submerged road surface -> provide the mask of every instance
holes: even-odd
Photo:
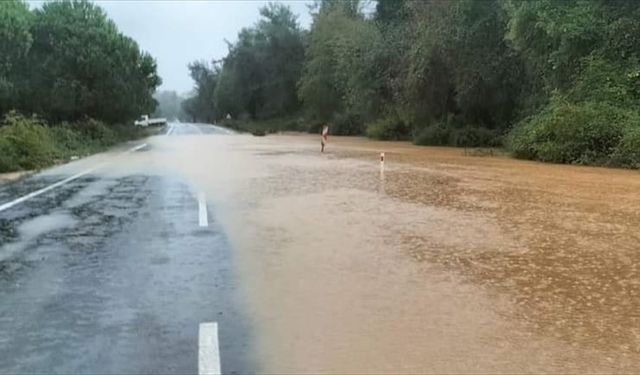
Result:
[[[216,210],[209,197],[199,192],[185,178],[167,173],[146,173],[144,168],[130,168],[131,161],[150,151],[151,146],[137,147],[132,148],[52,169],[17,182],[0,186],[0,373],[120,373],[198,373],[200,324],[217,322],[220,353],[210,352],[205,360],[214,368],[221,359],[223,373],[244,373],[252,370],[248,342],[248,325],[241,301],[236,295],[237,281],[227,240],[216,218]],[[229,134],[226,129],[200,124],[169,124],[165,137]],[[15,200],[40,189],[46,189],[42,193],[11,205]],[[205,330],[204,335],[216,334]]]
[[[203,124],[169,124],[165,133],[111,152],[82,159],[0,187],[0,373],[217,373],[219,363],[223,373],[317,374],[526,373],[640,373],[640,193],[640,176],[637,171],[543,164],[498,157],[480,157],[459,149],[420,147],[400,142],[377,142],[355,137],[331,137],[323,154],[317,135],[227,135],[227,130]],[[380,152],[386,152],[383,169],[379,161]]]

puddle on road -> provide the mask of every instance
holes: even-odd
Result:
[[[263,372],[397,372],[640,372],[639,253],[637,228],[640,223],[640,174],[631,171],[538,164],[499,157],[463,156],[462,150],[414,147],[406,144],[373,142],[354,138],[332,138],[327,154],[319,155],[316,137],[280,136],[262,138],[242,137],[158,139],[157,149],[165,150],[144,167],[179,170],[207,192],[220,208],[222,221],[235,248],[251,314],[255,320]],[[377,159],[380,150],[386,153],[385,172],[381,176]]]

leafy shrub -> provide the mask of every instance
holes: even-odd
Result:
[[[59,156],[60,152],[58,150],[47,126],[39,120],[35,118],[27,118],[11,113],[6,116],[0,129],[0,165],[3,172],[19,169],[37,169],[51,164],[55,158]]]
[[[90,118],[87,118],[80,121],[67,125],[73,130],[79,133],[84,138],[92,141],[97,145],[112,145],[116,143],[120,140],[115,131],[101,122]],[[134,128],[131,125],[130,128]]]
[[[372,123],[367,126],[366,133],[368,137],[381,140],[404,140],[409,138],[410,134],[410,127],[405,122],[398,118],[392,117],[387,117]]]
[[[99,121],[88,119],[75,123],[64,123],[54,126],[49,126],[36,118],[28,118],[12,113],[8,114],[0,124],[0,172],[37,169],[46,167],[75,155],[82,156],[94,152],[100,151],[121,141],[138,138],[146,134],[143,129],[125,125],[108,127]]]
[[[48,129],[56,145],[59,150],[69,151],[73,150],[78,154],[83,155],[89,153],[89,146],[86,137],[83,137],[82,134],[74,130],[67,122],[60,125]]]
[[[418,145],[425,145],[438,146],[447,145],[449,141],[449,135],[450,131],[445,125],[441,123],[430,125],[422,129],[414,139],[414,143]]]
[[[640,64],[635,58],[627,61],[612,61],[597,54],[593,54],[583,59],[582,64],[583,69],[580,75],[576,80],[575,84],[569,91],[567,95],[573,101],[578,102],[589,101],[601,103],[602,102],[609,103],[616,106],[636,106],[640,97],[640,92],[638,92],[638,78],[640,74]]]
[[[640,126],[638,126],[627,129],[621,141],[617,146],[612,159],[613,164],[635,168],[640,168]]]
[[[493,130],[482,127],[465,126],[464,128],[451,129],[449,136],[449,145],[461,147],[483,147],[481,146],[497,147],[501,146],[502,140],[498,132]]]
[[[347,113],[335,115],[333,119],[329,124],[331,133],[335,135],[359,135],[363,134],[364,130],[364,125],[362,119],[358,115]]]
[[[635,142],[636,132],[640,125],[640,117],[637,112],[603,103],[589,102],[575,104],[554,100],[548,107],[538,114],[523,121],[515,127],[508,137],[508,147],[515,157],[552,162],[583,164],[616,164],[616,160],[623,160],[632,153]],[[627,160],[624,164],[629,165]]]
[[[429,145],[440,146],[447,145],[461,147],[480,147],[484,146],[493,147],[499,147],[502,143],[502,139],[499,133],[495,130],[480,127],[476,127],[468,125],[460,127],[453,127],[443,122],[424,127],[414,139],[414,143],[420,145]]]

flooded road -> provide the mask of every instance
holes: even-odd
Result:
[[[0,186],[0,205],[61,181],[67,182],[14,206],[0,210],[0,373],[13,374],[51,373],[112,374],[138,373],[175,374],[198,373],[199,324],[217,321],[221,340],[220,354],[225,360],[222,368],[227,373],[246,373],[254,368],[250,354],[249,326],[238,295],[231,251],[226,236],[217,221],[215,207],[204,205],[207,216],[207,226],[199,225],[199,200],[189,181],[170,173],[149,173],[144,169],[145,159],[152,150],[150,146],[131,152],[116,151],[48,170],[14,183]],[[205,134],[212,128],[178,125],[178,134]],[[71,178],[94,166],[100,167],[75,179]]]
[[[498,157],[465,156],[463,150],[415,147],[400,143],[378,143],[356,138],[332,138],[328,154],[319,155],[316,136],[275,136],[264,138],[238,137],[210,148],[191,139],[193,152],[172,161],[185,166],[193,157],[208,160],[208,169],[190,168],[193,180],[218,192],[223,221],[238,258],[245,292],[256,328],[261,371],[273,373],[488,372],[640,372],[638,241],[637,227],[640,222],[640,175],[632,171],[539,164]],[[379,173],[378,152],[386,152],[385,173]]]
[[[39,367],[24,365],[19,348],[31,348],[29,363],[46,364],[47,353],[71,355],[83,349],[86,360],[68,368],[96,374],[101,369],[132,372],[192,372],[193,352],[193,326],[219,309],[224,312],[220,320],[223,372],[235,370],[268,373],[353,373],[640,372],[640,277],[639,273],[640,173],[633,171],[539,164],[500,157],[467,156],[461,149],[415,147],[404,143],[374,142],[359,138],[330,137],[326,154],[320,154],[318,136],[274,136],[222,135],[210,127],[179,123],[165,135],[147,139],[147,147],[57,192],[58,200],[44,199],[1,214],[0,231],[4,235],[0,320],[0,350],[12,350],[11,358],[0,359],[0,369],[11,372]],[[64,172],[70,174],[109,157],[98,156],[30,178],[0,190],[0,203],[19,193],[12,188],[39,189]],[[53,344],[46,350],[34,343],[40,333],[52,327],[78,343],[63,350]],[[92,331],[71,323],[65,309],[88,311],[93,323],[98,322],[98,339],[77,339]],[[197,229],[195,191],[206,196],[213,232]],[[136,311],[156,317],[153,327],[161,336],[135,330],[147,319],[127,319]],[[96,245],[101,251],[85,259],[72,251]],[[183,358],[183,367],[159,367],[153,362]],[[141,349],[146,347],[144,360],[116,363]],[[45,303],[39,315],[29,314],[32,299]],[[27,336],[28,321],[43,321],[50,314],[54,323],[36,325]],[[72,208],[89,202],[96,206],[87,215]],[[43,301],[45,286],[64,296]],[[97,199],[111,194],[90,193],[99,188],[108,192],[112,185],[115,198]],[[385,169],[381,171],[377,156],[385,151]],[[113,217],[97,227],[93,222],[103,215]],[[124,343],[118,351],[106,350],[113,343]],[[64,269],[69,270],[64,282],[56,281]],[[131,327],[124,333],[115,327]],[[29,286],[18,291],[16,284]]]

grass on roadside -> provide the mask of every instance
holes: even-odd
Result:
[[[0,123],[0,173],[39,169],[67,161],[73,157],[81,157],[104,150],[120,142],[143,137],[148,135],[148,130],[132,126],[108,126],[96,120],[88,119],[72,123],[63,123],[52,126],[37,118],[29,118],[10,112]]]

